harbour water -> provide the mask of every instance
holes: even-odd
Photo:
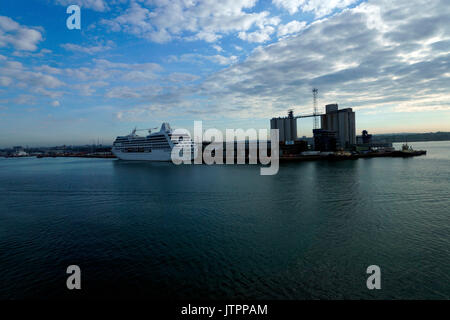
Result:
[[[0,159],[0,299],[51,298],[266,299],[450,299],[450,142],[411,143],[414,148],[428,150],[427,155],[413,158],[381,158],[326,162],[282,163],[276,176],[261,176],[257,165],[208,166],[204,165],[178,166],[168,163],[134,163],[111,159],[43,158]],[[82,269],[82,290],[69,292],[66,287],[66,268],[74,263]],[[382,290],[368,290],[366,268],[377,264],[381,269]]]

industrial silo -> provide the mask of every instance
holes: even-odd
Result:
[[[283,118],[284,126],[284,141],[290,141],[294,140],[292,138],[291,123],[291,119],[289,118]]]
[[[297,139],[297,122],[295,118],[292,118],[290,119],[291,123],[290,125],[291,129],[291,140],[294,141]]]
[[[284,119],[282,118],[277,118],[277,127],[279,130],[279,140],[281,141],[285,141],[285,132]]]

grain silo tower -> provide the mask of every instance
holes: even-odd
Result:
[[[293,110],[289,110],[287,117],[272,118],[270,122],[271,124],[271,129],[279,129],[279,134],[280,142],[287,143],[285,142],[293,143],[297,138],[297,127],[296,118],[294,117]]]

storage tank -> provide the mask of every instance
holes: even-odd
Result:
[[[293,110],[289,110],[288,117],[279,118],[281,117],[275,118],[270,119],[270,125],[271,129],[279,129],[279,136],[280,142],[293,141],[297,140],[297,122],[293,114]]]
[[[272,118],[270,122],[271,128],[272,129],[278,129],[277,124],[277,120],[276,118]]]
[[[279,140],[281,141],[285,141],[285,132],[284,119],[282,118],[278,118],[277,121],[277,126],[279,130]]]
[[[293,140],[291,134],[291,119],[289,118],[285,118],[283,119],[284,125],[284,133],[285,131],[284,135],[285,141],[291,141]]]
[[[291,121],[291,137],[294,142],[297,138],[297,122],[295,118],[290,119]]]

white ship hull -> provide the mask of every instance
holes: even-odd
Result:
[[[122,152],[113,148],[112,151],[115,156],[120,160],[137,161],[171,161],[171,153],[170,151],[162,150],[152,150],[152,152]]]

